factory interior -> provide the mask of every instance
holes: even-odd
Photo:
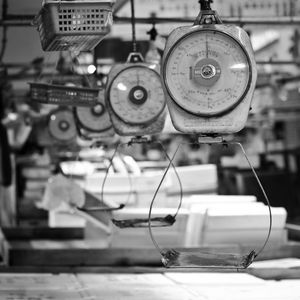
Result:
[[[0,285],[0,300],[216,300],[300,300],[300,0],[0,0]]]

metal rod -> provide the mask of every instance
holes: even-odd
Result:
[[[135,13],[135,5],[134,0],[131,0],[131,16],[130,20],[132,28],[132,45],[133,49],[132,50],[133,52],[137,52],[137,48],[136,35],[136,30]]]
[[[227,24],[250,25],[271,25],[275,26],[300,25],[300,16],[293,17],[271,17],[267,18],[247,17],[221,17],[223,23]],[[174,23],[188,23],[192,24],[196,18],[182,18],[178,17],[172,18],[168,18],[150,17],[148,18],[136,18],[135,22],[139,24],[150,24],[157,23],[155,24]],[[14,16],[10,15],[4,20],[0,20],[0,26],[32,26],[32,21],[35,17],[30,15],[24,16]],[[127,17],[122,17],[114,16],[114,23],[119,24],[127,24],[131,23],[131,18]]]
[[[5,55],[5,51],[7,46],[7,26],[3,26],[2,33],[2,44],[0,52],[0,62],[2,63],[4,55]],[[8,4],[8,0],[3,0],[2,5],[2,19],[6,19],[7,18]]]
[[[300,65],[300,61],[296,60],[294,61],[256,61],[256,64],[259,65]],[[3,63],[2,66],[6,68],[32,68],[32,64],[25,63],[19,62],[15,63],[13,62],[9,62],[7,63]],[[46,68],[51,68],[56,66],[56,63],[46,63],[48,64],[43,64],[43,67]],[[87,67],[91,64],[81,63],[80,66],[85,67]]]
[[[3,0],[2,7],[2,18],[5,19],[7,18],[8,4],[8,0]]]
[[[272,25],[276,26],[276,25],[280,26],[285,25],[300,25],[300,17],[298,16],[296,17],[286,17],[262,18],[252,17],[254,18],[246,17],[221,17],[223,23],[228,24],[253,25]],[[164,23],[193,23],[196,18],[167,18],[151,17],[149,18],[136,18],[136,23],[143,24],[148,24],[157,23],[155,24]],[[131,18],[126,17],[122,17],[114,16],[114,23],[129,23]]]
[[[42,77],[45,79],[52,79],[55,77],[56,80],[72,81],[84,79],[82,75],[61,75],[50,73],[43,73]],[[28,80],[32,79],[32,80],[37,78],[38,76],[38,74],[9,74],[4,77],[8,79],[9,80],[24,80],[28,79]]]
[[[32,22],[35,17],[34,15],[22,15],[8,14],[0,20],[0,26],[32,26]]]
[[[8,19],[4,20],[0,20],[0,26],[15,27],[31,27],[32,25],[32,20],[29,21],[28,19],[18,19],[20,20],[12,19]]]
[[[199,0],[200,7],[201,11],[207,10],[211,10],[211,6],[209,5],[214,1],[210,0]]]
[[[17,63],[11,62],[6,62],[8,63],[4,63],[1,65],[7,68],[33,68],[33,67],[32,63],[28,63],[18,62]],[[56,67],[57,63],[55,62],[53,63],[48,63],[42,64],[43,68],[49,68]],[[91,63],[80,63],[80,67],[87,67],[91,65]]]
[[[300,61],[299,60],[283,61],[278,61],[274,60],[276,61],[256,61],[256,64],[261,65],[296,65],[300,64]]]
[[[6,20],[6,19],[13,20],[23,20],[32,21],[35,17],[35,15],[29,15],[25,14],[27,15],[13,14],[6,14],[5,18],[3,19]]]

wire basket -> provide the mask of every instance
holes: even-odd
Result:
[[[82,87],[69,86],[57,85],[41,83],[30,83],[30,89],[31,99],[39,103],[50,104],[62,105],[81,106],[93,107],[98,101],[99,89],[88,88]]]
[[[68,50],[75,51],[88,51],[93,49],[110,31],[112,23],[112,12],[114,1],[88,0],[90,1],[55,1],[45,0],[42,8],[34,21],[40,35],[41,43],[43,51],[64,51]]]
[[[43,83],[29,83],[30,85],[30,89],[31,99],[37,102],[42,103],[48,103],[47,90],[48,92],[48,85]]]

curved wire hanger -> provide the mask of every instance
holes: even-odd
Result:
[[[120,228],[148,228],[150,222],[152,225],[152,227],[167,227],[171,226],[176,222],[176,218],[182,205],[183,191],[181,180],[175,166],[173,162],[174,157],[179,149],[179,146],[176,150],[172,159],[171,159],[163,146],[161,142],[154,142],[151,144],[156,144],[160,146],[166,157],[169,162],[168,166],[159,184],[159,186],[156,190],[152,200],[152,207],[153,205],[153,199],[155,199],[160,188],[171,166],[173,168],[175,175],[177,179],[180,190],[179,197],[179,202],[178,206],[174,215],[169,214],[164,217],[162,217],[140,218],[121,220],[112,219],[113,224]]]
[[[108,178],[109,172],[111,168],[113,165],[113,161],[116,156],[118,152],[120,147],[125,144],[118,144],[116,148],[115,149],[113,154],[109,160],[109,164],[107,168],[106,169],[105,175],[102,182],[101,189],[101,194],[100,199],[101,203],[99,206],[81,207],[76,207],[79,211],[88,212],[110,212],[123,209],[129,202],[131,198],[133,190],[132,184],[132,180],[129,172],[127,170],[127,174],[129,183],[129,191],[127,197],[127,199],[122,203],[118,205],[120,206],[114,207],[110,207],[106,202],[104,199],[104,189]]]
[[[160,254],[163,265],[168,268],[207,268],[230,269],[245,269],[260,255],[265,248],[270,238],[272,227],[272,213],[269,199],[258,176],[247,155],[241,143],[237,142],[229,142],[223,141],[220,143],[227,147],[230,144],[239,146],[260,188],[268,206],[269,216],[269,226],[265,241],[259,249],[260,250],[252,250],[246,255],[222,253],[217,253],[188,251],[181,251],[170,248],[171,249],[162,249],[158,244],[153,234],[152,229],[151,217],[154,201],[160,187],[159,185],[150,205],[148,219],[149,223],[148,226],[150,237],[155,247]],[[165,177],[175,157],[176,152],[170,161],[163,178]],[[199,144],[210,144],[212,143],[202,142],[198,141]],[[178,150],[183,143],[180,143],[177,149]]]
[[[117,207],[112,207],[104,201],[104,187],[108,176],[109,170],[113,163],[113,160],[117,152],[119,145],[115,150],[111,158],[110,157],[110,162],[105,174],[102,184],[101,191],[101,197],[100,202],[97,198],[87,191],[85,191],[85,203],[83,203],[83,206],[78,206],[82,204],[71,202],[69,202],[70,211],[79,215],[88,220],[95,225],[103,230],[108,234],[111,234],[112,231],[111,226],[112,226],[111,221],[111,213],[114,211],[119,210],[125,207],[130,198],[132,190],[131,178],[128,171],[127,175],[128,174],[130,190],[127,199],[125,203],[121,204]],[[60,172],[65,176],[72,180],[74,175],[72,172],[70,176],[67,176],[60,167]],[[88,206],[90,200],[99,204],[95,206]],[[78,153],[76,161],[79,161],[79,153]],[[99,146],[98,142],[97,140],[96,145]],[[98,211],[101,214],[97,214]]]
[[[150,141],[146,139],[134,139],[128,143],[118,144],[110,160],[109,166],[106,170],[105,176],[102,182],[101,193],[101,199],[102,205],[97,206],[85,207],[76,207],[77,210],[84,212],[111,212],[119,210],[125,208],[129,201],[132,195],[133,191],[132,181],[129,173],[127,172],[130,186],[130,190],[126,201],[117,207],[110,207],[105,204],[104,197],[104,189],[106,182],[108,178],[109,171],[112,166],[114,158],[119,150],[121,146],[132,146],[133,144],[144,143],[150,143]],[[175,175],[177,179],[180,190],[179,197],[179,204],[174,215],[169,214],[164,217],[157,217],[151,218],[151,222],[153,227],[165,227],[172,226],[176,222],[176,218],[181,207],[182,203],[183,193],[182,184],[178,173],[175,166],[171,160],[164,147],[160,142],[154,142],[151,144],[156,144],[160,146],[170,164],[168,166],[168,170],[171,166],[174,170]],[[139,218],[118,220],[114,218],[110,219],[114,225],[120,228],[148,228],[149,224],[149,218]],[[159,187],[160,188],[168,172],[165,172],[161,181]],[[156,198],[159,189],[157,189],[154,197]],[[178,146],[174,155],[176,154],[179,149]]]

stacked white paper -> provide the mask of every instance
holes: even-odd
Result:
[[[257,245],[262,244],[266,238],[269,228],[270,221],[269,214],[269,210],[267,206],[261,203],[255,202],[247,202],[238,204],[228,202],[226,203],[197,204],[191,205],[191,212],[187,229],[186,242],[185,246],[203,246],[221,244]],[[285,208],[271,208],[272,214],[272,230],[270,238],[270,243],[275,244],[284,244],[287,240],[287,234],[284,228],[286,223],[287,213]]]

